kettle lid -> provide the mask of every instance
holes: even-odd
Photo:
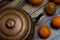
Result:
[[[0,10],[0,39],[3,40],[19,40],[26,39],[26,38],[29,34],[31,30],[31,20],[29,15],[21,9],[20,10],[15,8],[7,8]]]

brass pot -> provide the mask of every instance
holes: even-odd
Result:
[[[43,16],[41,15],[39,15],[38,18],[36,17],[37,19],[36,22],[34,18],[34,22],[33,22],[31,18],[24,10],[15,8],[3,8],[5,9],[1,9],[0,12],[0,40],[31,40],[34,34],[34,29],[33,25],[34,27],[33,23],[35,23],[38,21],[40,16]]]

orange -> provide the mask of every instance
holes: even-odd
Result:
[[[39,5],[43,3],[43,0],[29,0],[29,2],[33,5]]]
[[[60,16],[57,16],[53,18],[51,22],[53,27],[58,28],[59,30],[60,26]]]
[[[42,25],[41,27],[40,25],[39,31],[39,35],[43,38],[48,38],[50,36],[51,32],[50,28],[46,25]]]
[[[60,0],[51,0],[56,3],[60,3]]]
[[[56,4],[52,2],[48,2],[45,7],[46,14],[49,15],[54,15],[57,9],[57,8]]]

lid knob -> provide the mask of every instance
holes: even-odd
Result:
[[[8,28],[12,28],[15,24],[15,21],[11,19],[10,19],[6,21],[6,25]]]

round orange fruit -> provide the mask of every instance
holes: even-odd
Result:
[[[29,2],[33,5],[39,5],[43,3],[43,0],[29,0]]]
[[[51,15],[55,14],[55,13],[57,9],[57,8],[56,4],[52,2],[48,2],[45,7],[45,10],[47,15]]]
[[[60,3],[60,0],[51,0],[56,3]]]
[[[52,20],[51,22],[53,27],[56,28],[58,28],[59,30],[60,26],[60,16],[55,16]]]
[[[50,28],[46,25],[42,25],[41,27],[40,25],[39,32],[40,37],[44,38],[48,38],[50,36],[51,32]]]

